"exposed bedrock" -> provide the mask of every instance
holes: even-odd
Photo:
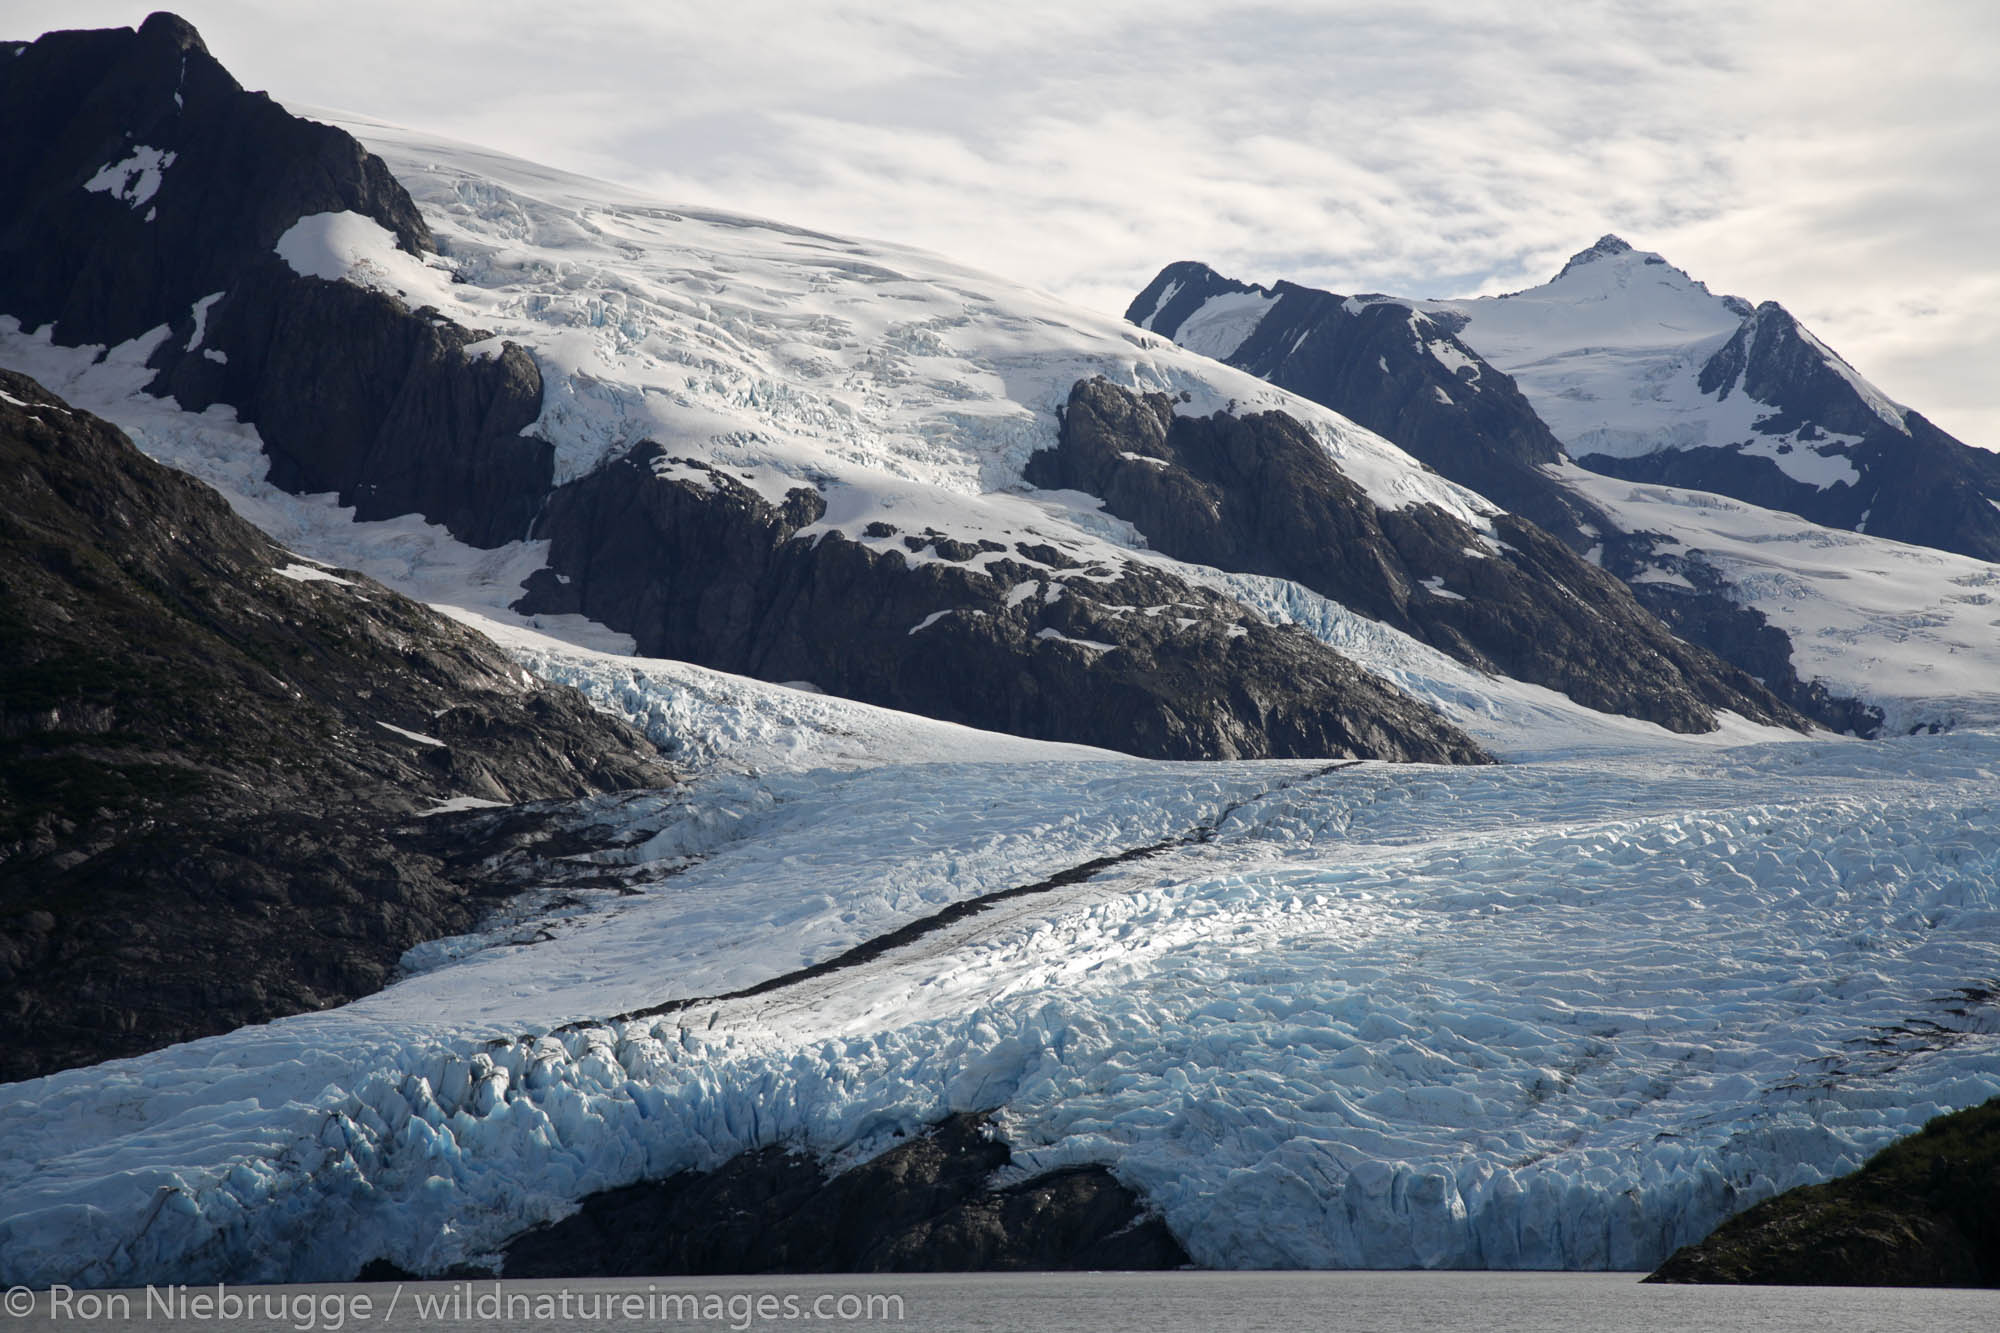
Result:
[[[1683,733],[1713,729],[1717,707],[1760,720],[1804,727],[1804,719],[1744,672],[1677,638],[1635,601],[1625,585],[1517,515],[1495,514],[1488,534],[1429,504],[1383,509],[1342,472],[1306,430],[1287,414],[1178,416],[1166,395],[1139,395],[1097,378],[1079,383],[1071,393],[1057,447],[1032,456],[1026,477],[1037,486],[1078,489],[1103,498],[1108,511],[1133,523],[1158,550],[1178,558],[1231,570],[1288,578],[1432,645],[1471,665],[1556,689],[1588,707],[1644,719]]]
[[[549,568],[531,578],[518,608],[531,613],[580,613],[635,636],[640,651],[775,681],[803,680],[844,696],[974,726],[1167,758],[1359,757],[1440,762],[1483,762],[1481,747],[1443,718],[1297,629],[1269,626],[1234,602],[1141,561],[1092,563],[1052,545],[968,543],[934,532],[901,532],[879,523],[862,539],[809,528],[824,514],[824,497],[802,486],[775,502],[705,462],[674,458],[651,442],[553,494],[535,532],[550,541]]]
[[[552,480],[552,449],[521,431],[539,417],[542,385],[532,357],[511,344],[484,358],[463,350],[488,336],[382,292],[299,274],[275,252],[279,240],[299,219],[325,213],[354,213],[378,226],[412,257],[432,252],[433,240],[413,201],[380,160],[343,130],[294,116],[262,93],[247,92],[212,58],[192,26],[169,14],[154,14],[140,28],[50,33],[0,62],[0,311],[66,345],[117,344],[168,328],[150,352],[151,390],[196,412],[221,402],[258,427],[278,486],[297,492],[335,492],[364,519],[418,512],[474,545],[494,546],[524,535]]]
[[[204,484],[146,458],[109,424],[66,405],[28,378],[0,370],[0,686],[0,1013],[12,1035],[0,1052],[0,1080],[28,1077],[347,1000],[381,987],[404,950],[426,938],[465,931],[509,884],[485,860],[532,833],[497,835],[474,815],[415,821],[411,815],[455,796],[511,804],[673,782],[650,743],[570,690],[533,679],[483,637],[353,572],[316,569],[281,550]]]
[[[1160,1219],[1146,1214],[1141,1200],[1100,1165],[1061,1170],[999,1187],[991,1178],[1012,1159],[1007,1145],[990,1136],[986,1115],[958,1114],[865,1163],[831,1175],[824,1163],[774,1147],[740,1155],[710,1173],[690,1173],[595,1194],[571,1217],[519,1237],[504,1250],[501,1273],[510,1278],[838,1272],[922,1272],[1179,1268],[1190,1260]]]

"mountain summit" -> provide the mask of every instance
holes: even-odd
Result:
[[[1614,234],[1607,233],[1591,246],[1571,256],[1557,276],[1560,278],[1579,266],[1601,259],[1614,257],[1633,252],[1633,246]]]
[[[1573,257],[1551,282],[1502,297],[1410,302],[1412,308],[1459,321],[1458,336],[1487,362],[1508,374],[1571,456],[1588,468],[1620,477],[1717,492],[1832,526],[1989,559],[2000,558],[2000,456],[1969,447],[1890,399],[1775,301],[1758,304],[1715,293],[1664,258],[1608,236]]]
[[[1127,319],[1341,412],[1393,440],[1452,479],[1535,521],[1628,582],[1639,599],[1685,637],[1710,648],[1831,727],[1869,732],[1877,723],[1838,694],[1868,695],[1913,724],[1935,725],[1953,715],[1903,705],[1937,692],[1916,660],[1895,684],[1846,660],[1856,621],[1895,614],[1886,601],[1865,611],[1830,581],[1810,617],[1796,605],[1803,565],[1774,583],[1772,535],[1803,531],[1793,519],[1987,560],[2000,558],[2000,456],[1966,446],[1884,395],[1780,306],[1717,294],[1661,256],[1609,235],[1574,255],[1548,283],[1503,296],[1448,300],[1340,295],[1282,281],[1269,289],[1238,282],[1190,260],[1167,266],[1134,300]],[[1718,555],[1717,506],[1606,487],[1606,477],[1728,496],[1764,512],[1733,509],[1727,556]],[[1951,587],[1937,586],[1934,624],[1964,620]],[[1904,568],[1907,559],[1887,545],[1868,549],[1871,566]],[[1965,623],[1969,643],[1985,641],[1991,630]],[[1956,656],[1959,630],[1936,653]],[[1826,639],[1802,649],[1801,633]],[[1843,685],[1818,686],[1821,671]]]

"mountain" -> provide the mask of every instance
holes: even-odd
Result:
[[[1886,397],[1774,301],[1756,305],[1716,294],[1664,260],[1609,235],[1571,260],[1551,283],[1504,297],[1424,303],[1434,313],[1464,316],[1464,340],[1512,376],[1579,464],[1610,475],[1715,492],[1829,525],[1990,560],[2000,559],[2000,455],[1966,445]]]
[[[1133,300],[1127,319],[1329,406],[1382,433],[1449,477],[1536,521],[1629,585],[1639,601],[1681,635],[1739,667],[1793,707],[1836,729],[1870,735],[1884,725],[1949,725],[1957,684],[1936,680],[1905,694],[1798,642],[1824,621],[1799,621],[1787,587],[1746,573],[1741,562],[1689,544],[1677,528],[1697,502],[1657,503],[1677,490],[1722,493],[1764,511],[1989,560],[2000,550],[2000,457],[1961,444],[1885,398],[1778,307],[1719,297],[1662,259],[1609,236],[1572,258],[1549,284],[1503,297],[1445,301],[1338,295],[1283,281],[1268,289],[1231,280],[1196,262],[1170,264]],[[1947,618],[1963,583],[1930,594]],[[1594,479],[1606,475],[1650,486],[1616,493]],[[1871,560],[1908,563],[1877,542]],[[1792,518],[1749,519],[1743,520],[1783,531]]]
[[[1509,376],[1497,374],[1456,335],[1462,320],[1434,317],[1408,304],[1383,298],[1347,297],[1282,281],[1268,289],[1229,279],[1197,261],[1168,264],[1135,299],[1126,314],[1129,321],[1335,410],[1403,447],[1418,459],[1559,537],[1579,553],[1592,546],[1608,519],[1539,470],[1565,457],[1564,448]]]
[[[673,775],[639,734],[589,708],[574,690],[535,680],[477,635],[355,573],[327,568],[280,549],[205,486],[143,457],[118,431],[13,372],[0,371],[0,458],[9,497],[0,521],[0,975],[13,1036],[0,1060],[0,1078],[23,1078],[341,1002],[379,988],[411,945],[467,930],[511,885],[480,862],[505,846],[444,819],[426,830],[412,817],[438,807],[494,805],[670,784]]]
[[[1287,448],[1316,453],[1314,505],[1366,547],[1367,586],[1314,585],[1342,606],[1403,608],[1390,622],[1467,665],[1683,732],[1712,730],[1718,711],[1796,726],[1801,717],[1739,672],[1675,642],[1616,586],[1351,422],[1179,349],[928,256],[729,215],[677,209],[601,184],[360,124],[376,151],[237,88],[184,23],[158,15],[137,31],[50,35],[12,57],[0,103],[22,113],[1,164],[23,185],[0,208],[0,313],[51,347],[97,345],[152,372],[145,388],[196,415],[224,408],[254,427],[276,488],[335,495],[363,522],[417,513],[478,549],[546,543],[513,604],[530,617],[581,616],[625,635],[638,650],[984,728],[1173,758],[1348,755],[1466,763],[1486,754],[1457,721],[1217,580],[1215,571],[1058,479],[1061,417],[1078,386],[1102,377],[1132,393],[1163,393],[1187,418],[1278,413],[1291,420]],[[1509,624],[1527,604],[1566,609],[1580,597],[1613,599],[1608,618],[1560,609],[1537,616],[1533,641]],[[1223,571],[1296,577],[1266,560]],[[310,159],[310,189],[285,164]],[[247,184],[218,185],[243,160]]]
[[[1964,444],[1889,399],[1777,304],[1716,295],[1661,257],[1608,235],[1571,258],[1550,283],[1502,296],[1444,300],[1336,296],[1283,282],[1268,290],[1226,280],[1197,263],[1170,264],[1134,301],[1128,319],[1321,401],[1353,403],[1354,415],[1445,471],[1492,495],[1525,483],[1508,463],[1553,463],[1552,442],[1586,468],[1617,477],[1715,492],[1822,524],[1991,560],[2000,559],[2000,455]],[[1437,423],[1450,417],[1484,439],[1481,448],[1448,467]],[[1373,381],[1359,361],[1376,350],[1394,388]],[[1444,411],[1417,411],[1427,389]]]
[[[1644,719],[1680,732],[1705,730],[1713,708],[1731,708],[1762,721],[1795,718],[1756,682],[1676,638],[1636,603],[1624,585],[1587,563],[1535,525],[1508,513],[1493,514],[1479,529],[1433,507],[1377,508],[1289,414],[1180,416],[1166,395],[1136,395],[1100,379],[1077,385],[1066,406],[1057,446],[1032,455],[1024,475],[1033,484],[1101,496],[1106,511],[1130,522],[1158,550],[1189,562],[1292,581],[1482,670],[1550,686],[1585,706]]]
[[[53,1051],[71,1012],[125,1020],[63,996],[64,970],[167,991],[248,977],[297,1011],[248,1023],[228,1004],[198,1011],[225,1030],[0,1085],[0,1285],[334,1281],[501,1272],[1179,1262],[1209,1267],[1647,1268],[1758,1200],[1850,1169],[1932,1115],[2000,1095],[1993,1057],[1998,739],[1978,725],[1872,742],[1813,734],[1646,618],[1639,599],[1712,572],[1765,607],[1805,666],[1890,676],[1916,702],[2000,721],[1983,561],[1832,530],[1723,497],[1588,473],[1515,443],[1578,507],[1573,531],[1544,532],[1329,409],[1109,318],[895,246],[672,204],[432,136],[347,117],[336,139],[267,114],[175,20],[0,49],[0,95],[25,117],[52,98],[97,128],[11,144],[0,355],[38,499],[1,575],[37,592],[20,661],[164,657],[156,694],[109,694],[64,666],[29,717],[53,755],[118,768],[115,734],[44,734],[131,717],[139,763],[219,775],[194,795],[127,773],[105,825],[176,874],[217,865],[221,892],[179,897],[153,863],[50,823],[23,893],[62,861],[120,871],[17,916],[25,937],[55,922],[100,953],[74,949],[35,972],[10,1037]],[[235,261],[178,287],[195,223],[175,174],[234,153],[276,196],[209,222]],[[218,497],[109,445],[60,474],[33,452],[44,433],[125,434]],[[1586,553],[1644,539],[1651,574],[1627,596]],[[1140,756],[960,725],[968,717],[1177,758]],[[165,931],[217,931],[160,967]]]

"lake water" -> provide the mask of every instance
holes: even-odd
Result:
[[[39,1295],[33,1313],[21,1318],[20,1292],[10,1293],[3,1327],[120,1329],[493,1330],[516,1333],[627,1329],[753,1330],[813,1327],[1019,1333],[1162,1333],[1181,1329],[1261,1333],[1327,1330],[1348,1333],[1541,1333],[1547,1330],[1610,1333],[1863,1329],[1878,1333],[1991,1333],[2000,1327],[2000,1292],[1902,1289],[1649,1286],[1635,1274],[1338,1272],[1156,1274],[1014,1274],[947,1276],[810,1277],[379,1284],[225,1288],[174,1288],[142,1292]]]

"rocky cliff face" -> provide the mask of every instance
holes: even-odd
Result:
[[[1680,1249],[1647,1282],[1855,1286],[2000,1286],[2000,1099],[1933,1120],[1919,1133],[1885,1148],[1855,1173],[1827,1183],[1791,1190],[1727,1221],[1703,1242]]]
[[[859,1166],[831,1176],[823,1164],[776,1147],[742,1155],[709,1174],[688,1174],[592,1196],[573,1217],[519,1237],[504,1252],[501,1273],[510,1278],[836,1272],[930,1272],[1172,1269],[1190,1263],[1187,1254],[1158,1218],[1146,1216],[1140,1200],[1101,1166],[1058,1171],[999,1189],[989,1182],[1012,1158],[1005,1144],[989,1136],[986,1116],[961,1114]]]
[[[1132,522],[1157,549],[1181,559],[1293,580],[1481,668],[1549,686],[1592,708],[1639,717],[1682,732],[1712,729],[1717,707],[1798,726],[1801,719],[1748,676],[1676,638],[1634,602],[1626,588],[1533,525],[1512,515],[1496,516],[1490,536],[1431,506],[1378,509],[1294,420],[1283,415],[1177,417],[1165,395],[1140,396],[1097,379],[1078,384],[1070,397],[1058,448],[1036,454],[1026,474],[1036,484],[1100,495],[1111,512]]]
[[[463,351],[487,337],[388,294],[297,272],[276,252],[279,241],[301,218],[346,213],[378,225],[409,256],[431,252],[432,238],[415,205],[380,160],[343,131],[293,116],[262,94],[246,92],[208,52],[193,28],[170,14],[154,14],[140,28],[59,32],[0,56],[0,311],[69,345],[122,343],[167,327],[150,354],[156,391],[194,411],[225,402],[260,429],[277,484],[301,492],[335,491],[365,519],[418,511],[474,544],[494,545],[523,536],[552,479],[552,450],[521,431],[539,416],[542,383],[531,356],[511,345],[486,358]]]
[[[653,747],[627,727],[592,711],[574,691],[533,680],[482,638],[354,573],[323,570],[280,550],[202,484],[144,458],[114,429],[16,375],[0,371],[0,469],[9,499],[0,520],[0,1007],[14,1034],[0,1058],[0,1077],[20,1078],[338,1002],[381,986],[401,952],[419,940],[466,929],[501,885],[479,867],[481,850],[443,823],[412,823],[411,815],[456,796],[511,803],[671,782]]]
[[[1457,728],[1298,630],[1269,626],[1233,602],[1141,561],[1087,561],[1052,544],[967,543],[930,531],[869,530],[874,546],[829,531],[800,535],[825,512],[819,491],[798,487],[775,503],[718,467],[678,458],[651,442],[553,494],[536,532],[550,541],[549,568],[530,579],[521,610],[539,613],[579,612],[635,636],[642,651],[772,680],[803,680],[848,697],[1013,734],[1090,743],[1163,758],[1346,756],[1478,763],[1484,752]]]

